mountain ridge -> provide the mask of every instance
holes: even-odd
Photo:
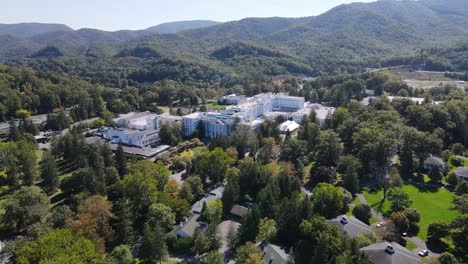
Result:
[[[107,67],[119,67],[110,65],[108,61],[118,57],[119,62],[128,61],[136,71],[146,71],[139,68],[146,63],[153,66],[166,58],[177,58],[177,65],[186,61],[192,64],[202,62],[202,67],[223,65],[225,71],[245,74],[249,71],[257,71],[267,75],[292,73],[296,74],[319,75],[325,72],[341,73],[354,72],[359,68],[374,67],[395,57],[409,57],[414,55],[417,50],[454,45],[458,43],[468,42],[468,1],[460,0],[423,0],[419,1],[407,0],[397,1],[387,0],[368,3],[356,3],[337,6],[321,15],[301,18],[248,18],[180,32],[164,34],[149,34],[133,31],[124,31],[108,32],[90,29],[83,29],[71,32],[54,32],[35,36],[25,40],[10,38],[4,41],[0,36],[0,59],[4,60],[15,59],[17,64],[21,64],[21,59],[34,55],[39,51],[47,51],[40,54],[83,59],[87,67],[93,63],[104,63]],[[42,49],[52,45],[57,49]],[[25,63],[38,66],[31,60]],[[145,81],[158,79],[144,77]],[[69,63],[65,58],[59,63]],[[11,45],[16,41],[22,45]]]

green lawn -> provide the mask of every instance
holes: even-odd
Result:
[[[211,104],[206,104],[207,109],[219,110],[223,110],[227,107],[224,105],[222,105],[210,103]]]
[[[453,172],[458,168],[452,164],[452,158],[450,158],[448,162],[447,162],[449,170],[449,173]],[[460,159],[462,161],[462,165],[460,166],[463,166],[468,167],[468,160]]]
[[[416,249],[417,249],[417,245],[412,242],[408,239],[404,239],[406,240],[406,246],[405,246],[408,250],[413,251]]]
[[[451,222],[453,218],[460,215],[459,211],[451,210],[452,205],[452,201],[454,194],[442,188],[426,190],[424,189],[419,189],[412,185],[403,185],[403,190],[409,194],[410,198],[413,202],[411,207],[416,208],[421,215],[421,221],[419,224],[420,229],[417,236],[426,241],[427,239],[427,229],[430,224],[436,221]],[[382,190],[376,192],[366,191],[364,195],[369,204],[373,206],[377,210],[384,212],[388,212],[390,208],[388,200],[381,204],[379,203],[383,194]]]
[[[200,146],[199,146],[186,150],[179,154],[179,156],[184,157],[193,157],[197,154],[199,154],[205,150],[206,150],[206,147]]]

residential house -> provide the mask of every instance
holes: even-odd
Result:
[[[330,220],[328,220],[324,221],[328,224],[332,224],[336,226],[341,232],[345,233],[349,236],[351,237],[355,237],[359,235],[359,234],[363,234],[367,233],[373,235],[374,233],[370,227],[370,226],[364,223],[355,217],[353,216],[347,216],[343,215]]]
[[[273,244],[269,244],[265,246],[264,246],[262,252],[263,250],[264,255],[263,259],[265,264],[284,264],[288,262],[289,256],[285,251],[285,250],[278,246]]]
[[[404,247],[395,242],[382,241],[362,248],[361,247],[360,251],[367,255],[370,261],[374,264],[403,264],[401,263],[410,264],[418,264],[422,263],[420,257],[414,253],[410,251]]]
[[[201,214],[202,211],[205,205],[209,203],[218,200],[216,199],[221,199],[224,191],[224,187],[222,186],[211,191],[204,197],[192,205],[191,210],[192,213],[195,214]]]
[[[436,168],[440,170],[438,171],[445,171],[446,167],[445,163],[441,158],[433,156],[431,156],[425,160],[424,163],[424,169],[429,170],[435,169]]]
[[[183,222],[174,230],[177,236],[184,238],[193,237],[195,230],[201,226],[198,220],[200,216],[200,215],[195,214],[197,215],[193,215],[187,219]]]
[[[230,211],[230,214],[233,219],[234,220],[239,221],[247,214],[249,209],[246,207],[238,205],[234,205]]]
[[[458,181],[462,182],[460,181],[468,182],[468,167],[458,167],[455,171],[455,175],[457,176],[458,180]]]

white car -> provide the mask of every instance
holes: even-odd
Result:
[[[418,252],[418,255],[422,257],[428,256],[429,253],[428,250],[422,250]]]

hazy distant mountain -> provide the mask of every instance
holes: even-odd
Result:
[[[212,26],[220,24],[220,22],[213,21],[207,20],[195,20],[191,21],[184,21],[164,23],[156,26],[151,27],[143,31],[154,33],[165,34],[173,33],[176,33],[187,30],[203,28]]]
[[[25,38],[46,33],[55,32],[61,32],[74,31],[69,27],[62,24],[57,24],[35,23],[22,23],[18,24],[0,24],[0,35],[10,35],[16,37]]]
[[[102,58],[110,58],[115,57],[121,60],[158,60],[167,57],[189,57],[209,63],[223,64],[240,70],[268,68],[281,66],[273,71],[269,70],[262,71],[271,74],[282,72],[317,74],[324,71],[347,71],[351,68],[364,67],[390,57],[411,55],[420,48],[443,47],[468,40],[468,0],[386,0],[369,3],[358,3],[341,5],[319,16],[299,18],[251,18],[219,24],[209,21],[193,21],[170,23],[139,31],[126,31],[108,32],[90,29],[64,32],[54,32],[37,35],[26,39],[6,38],[0,37],[0,59],[17,58],[35,55],[56,55]],[[180,31],[174,34],[163,33]],[[197,26],[202,28],[188,29]]]

